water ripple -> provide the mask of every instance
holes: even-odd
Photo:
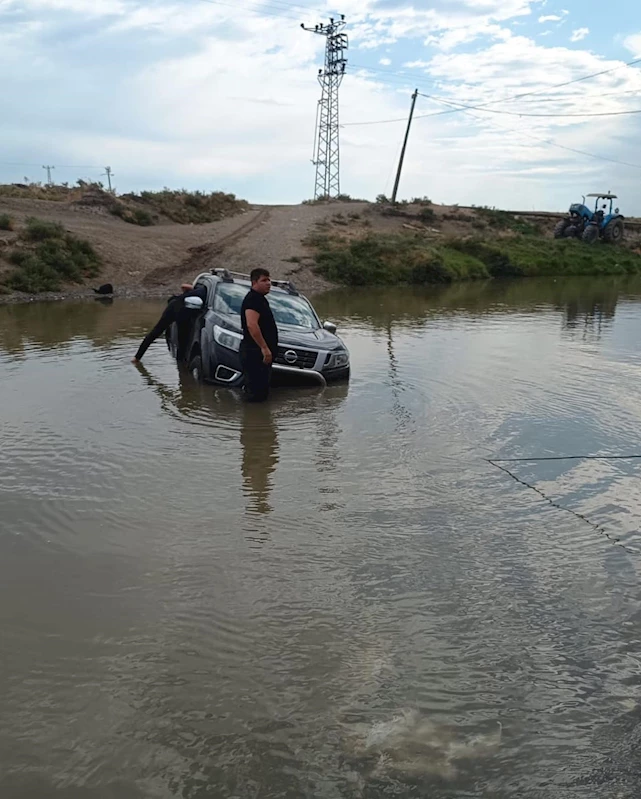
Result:
[[[585,285],[531,284],[458,287],[426,293],[352,294],[325,300],[352,352],[353,380],[324,390],[278,390],[263,407],[248,406],[232,391],[197,385],[171,361],[162,341],[150,348],[141,371],[128,363],[146,325],[156,320],[157,302],[0,311],[2,443],[0,450],[0,619],[6,656],[1,668],[0,745],[3,795],[46,796],[59,792],[89,796],[230,797],[536,796],[541,799],[580,795],[611,799],[613,782],[595,780],[625,758],[630,714],[638,713],[641,526],[637,463],[616,461],[524,462],[510,468],[522,483],[492,467],[484,459],[636,450],[640,416],[636,346],[641,290],[625,287],[624,299],[600,326],[589,322]],[[613,300],[610,282],[593,291],[599,309]],[[620,548],[574,514],[584,517],[624,545]],[[630,794],[638,794],[638,779],[623,771]]]

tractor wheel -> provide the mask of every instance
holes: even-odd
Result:
[[[582,238],[583,242],[590,244],[594,243],[598,240],[599,236],[599,231],[597,225],[589,224],[585,229],[583,233]]]
[[[566,237],[566,230],[571,224],[571,220],[567,218],[559,221],[556,225],[554,229],[554,239],[561,239]]]
[[[624,232],[624,225],[622,219],[615,219],[610,221],[603,231],[603,236],[605,242],[612,243],[618,243],[622,240]]]

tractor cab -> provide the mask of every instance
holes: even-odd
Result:
[[[618,199],[617,195],[593,193],[586,196],[589,198],[595,198],[595,207],[594,214],[600,213],[603,217],[608,216],[608,217],[619,216],[619,208],[615,208],[613,213],[613,201]],[[601,200],[605,200],[605,202],[600,203]]]

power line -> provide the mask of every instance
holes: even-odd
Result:
[[[507,97],[489,101],[474,106],[475,111],[494,104],[513,101],[521,98],[535,95],[581,82],[641,63],[641,57],[631,61],[606,70],[604,70],[567,81],[544,88],[530,91]],[[392,119],[376,120],[354,123],[343,123],[344,125],[349,126],[379,124],[385,124],[395,122],[406,121],[406,117]],[[438,114],[418,115],[414,118],[426,118],[430,116],[442,115],[446,113],[454,113],[466,110],[463,108],[442,112]],[[360,67],[374,71],[387,72],[384,70],[376,70],[376,68]]]
[[[620,97],[626,95],[641,95],[641,85],[639,89],[634,89],[617,92],[606,92],[592,93],[584,95],[579,95],[580,100],[595,99],[606,97]],[[565,94],[559,94],[559,95],[547,97],[539,97],[525,101],[529,104],[544,102],[551,102],[566,101],[572,98]],[[474,101],[469,101],[470,105]]]
[[[482,104],[483,106],[496,104],[548,92],[554,89],[561,88],[608,74],[641,63],[641,57],[613,67],[603,70],[546,87],[492,100]],[[392,75],[397,75],[404,78],[407,74],[396,71],[388,70],[384,70],[374,67],[366,67],[354,63],[354,67]],[[416,79],[410,75],[406,76],[412,79],[412,83],[416,83]]]
[[[412,75],[399,72],[400,73],[393,73],[384,77],[373,76],[377,82],[396,84],[404,84],[408,86],[434,85],[435,81],[431,80],[421,80]],[[609,97],[622,97],[625,95],[641,95],[641,84],[639,89],[634,89],[617,92],[602,92],[579,95],[581,100],[597,99]],[[564,94],[559,94],[555,96],[543,97],[537,97],[522,101],[528,104],[567,101],[573,99],[577,99]],[[378,70],[372,67],[368,67],[361,65],[352,65],[357,69],[367,71],[373,71],[386,74],[389,70]],[[474,105],[476,100],[467,100],[463,99],[455,101],[460,104]],[[485,104],[475,105],[477,107],[485,106]],[[516,116],[519,112],[514,112]]]
[[[255,5],[252,7],[248,7],[247,4],[241,5],[234,4],[230,2],[225,2],[222,0],[200,0],[201,2],[228,7],[233,9],[237,12],[247,11],[251,14],[263,14],[269,16],[284,18],[299,21],[300,19],[300,15],[296,17],[292,15],[283,13],[281,10],[269,10],[269,6],[263,6]]]
[[[515,133],[556,148],[594,159],[632,168],[637,169],[641,169],[641,165],[610,158],[608,157],[560,144],[552,140],[543,138],[518,130],[499,125],[494,126],[506,132]],[[415,115],[414,119],[437,117],[446,114],[460,112],[464,113],[482,122],[488,122],[487,118],[479,117],[466,108],[462,107],[429,114]],[[358,123],[342,123],[347,126],[383,124],[387,122],[406,122],[407,118],[396,118],[398,119]]]
[[[579,118],[592,117],[602,117],[626,115],[641,114],[641,109],[637,109],[624,111],[602,112],[574,113],[532,113],[485,108],[483,105],[477,106],[471,106],[431,95],[425,94],[419,92],[419,96],[432,100],[450,105],[461,110],[479,110],[486,113],[523,117],[552,118],[562,118],[575,117]]]
[[[353,122],[341,123],[341,127],[367,126],[403,122],[407,122],[407,117],[399,117],[395,118],[382,120],[375,120],[359,122]],[[446,115],[465,111],[465,108],[454,108],[447,110],[425,114],[415,115],[414,118],[417,119],[428,118]]]
[[[56,164],[57,169],[102,169],[105,167],[94,165],[74,165]],[[10,162],[0,162],[0,165],[5,166],[9,166],[26,167],[37,168],[41,167],[41,164],[32,163]]]
[[[560,144],[552,140],[542,138],[526,132],[510,128],[500,125],[495,126],[503,131],[524,136],[538,142],[544,143],[550,146],[590,158],[636,169],[641,169],[641,165],[610,158],[599,154],[592,153]],[[479,117],[467,110],[463,109],[463,112],[482,122],[488,121],[485,118]]]
[[[269,4],[245,3],[239,5],[221,0],[199,0],[202,2],[229,7],[237,11],[246,11],[252,14],[261,14],[293,20],[299,22],[303,15],[308,15],[316,12],[312,8],[300,6],[291,6],[288,4],[281,5],[279,0],[270,0]],[[294,16],[294,11],[299,12]],[[290,11],[291,8],[292,13],[284,13]]]

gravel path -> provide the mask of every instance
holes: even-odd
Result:
[[[102,257],[105,265],[97,283],[111,282],[120,296],[162,296],[185,280],[192,280],[199,272],[219,266],[246,273],[258,265],[268,268],[275,279],[292,279],[302,291],[313,293],[329,288],[330,284],[313,273],[310,255],[302,243],[317,223],[339,212],[363,212],[367,204],[319,206],[307,205],[283,206],[253,206],[243,214],[217,222],[203,225],[160,224],[149,228],[128,224],[104,211],[48,201],[0,198],[0,213],[8,213],[21,224],[30,216],[60,222],[73,233],[91,242]],[[71,287],[66,291],[37,295],[37,299],[61,299],[92,295],[89,288]],[[0,295],[0,303],[23,301],[34,298],[24,295]],[[0,236],[0,249],[11,246],[15,234],[8,233]]]
[[[333,287],[329,283],[314,273],[309,252],[303,242],[316,225],[339,211],[345,212],[345,207],[335,205],[329,206],[296,205],[264,207],[242,236],[230,236],[228,241],[212,242],[192,252],[181,266],[183,275],[195,276],[198,272],[217,267],[225,267],[231,270],[247,273],[254,267],[268,268],[275,279],[292,279],[299,288],[307,293],[314,293]],[[366,209],[366,204],[349,203],[349,212],[360,213]]]

